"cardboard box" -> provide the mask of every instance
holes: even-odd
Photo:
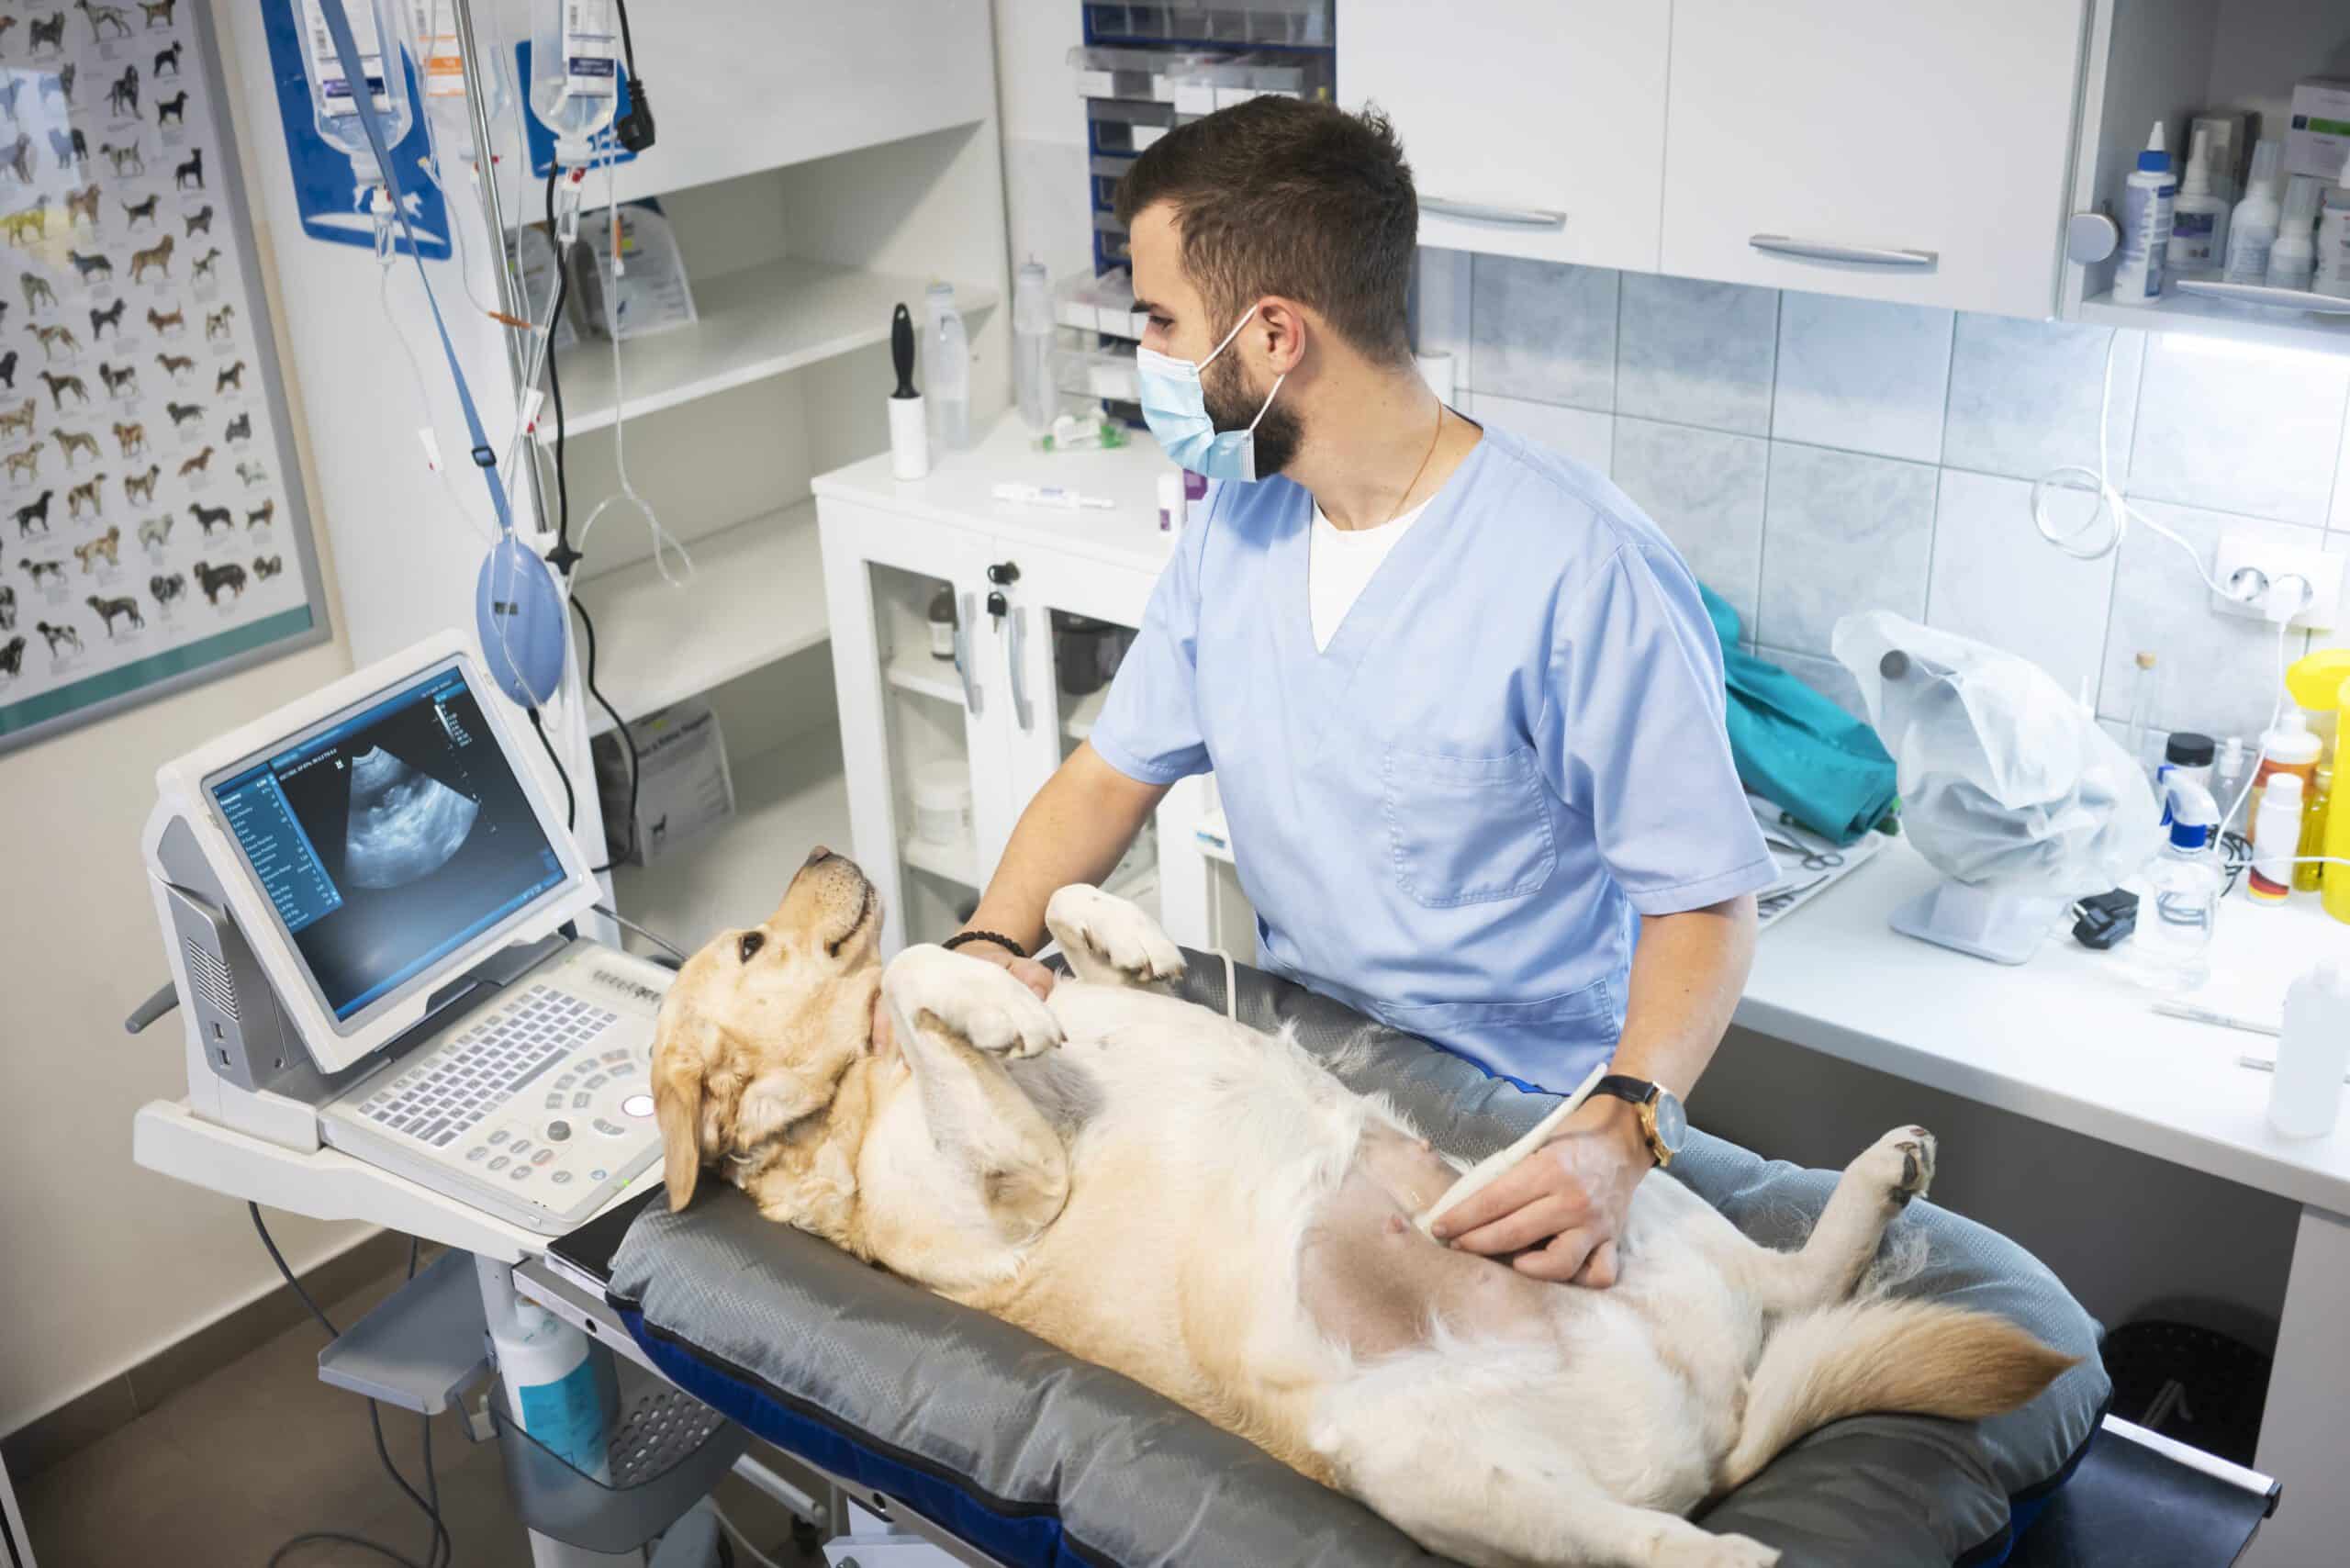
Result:
[[[2285,160],[2286,173],[2319,177],[2330,185],[2336,182],[2350,153],[2350,80],[2311,80],[2296,84],[2288,115]]]
[[[595,736],[592,747],[608,848],[614,860],[650,866],[735,815],[735,802],[723,740],[715,714],[707,703],[690,700],[629,723],[628,730],[637,747],[639,776],[634,831],[629,823],[629,761],[617,733]]]

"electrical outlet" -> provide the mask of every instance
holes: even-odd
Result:
[[[2296,629],[2324,631],[2335,626],[2343,592],[2345,566],[2350,566],[2350,554],[2322,549],[2314,532],[2308,545],[2281,543],[2272,536],[2236,531],[2223,535],[2219,545],[2212,576],[2222,584],[2232,583],[2237,572],[2249,567],[2272,584],[2288,576],[2299,576],[2311,584],[2311,599],[2289,622]],[[2262,596],[2256,594],[2251,602],[2242,602],[2214,592],[2213,608],[2219,613],[2258,621],[2266,620]]]

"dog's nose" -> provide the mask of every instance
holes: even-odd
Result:
[[[836,857],[828,847],[818,846],[810,853],[805,863],[805,868],[812,868]]]

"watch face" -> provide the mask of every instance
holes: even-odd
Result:
[[[1660,1142],[1670,1151],[1677,1154],[1685,1143],[1687,1126],[1684,1106],[1676,1095],[1660,1087],[1653,1105],[1656,1135]]]

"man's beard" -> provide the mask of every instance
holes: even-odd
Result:
[[[1247,430],[1264,407],[1265,397],[1246,387],[1237,354],[1222,357],[1203,377],[1203,404],[1217,431]],[[1303,425],[1293,409],[1277,401],[1254,426],[1253,444],[1256,476],[1260,479],[1283,472],[1294,458],[1303,438]]]

